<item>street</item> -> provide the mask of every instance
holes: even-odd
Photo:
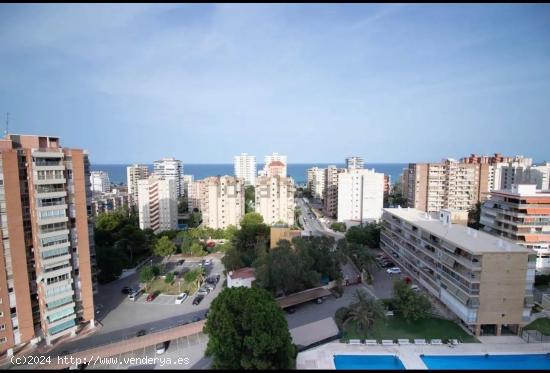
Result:
[[[297,207],[299,207],[301,211],[300,221],[302,224],[305,232],[310,235],[317,236],[331,236],[337,240],[346,237],[343,233],[333,231],[328,228],[320,221],[319,221],[309,205],[305,202],[303,198],[296,198]]]

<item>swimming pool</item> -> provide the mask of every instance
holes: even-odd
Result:
[[[550,354],[527,354],[525,355],[490,355],[464,356],[460,355],[446,356],[421,356],[422,360],[428,369],[483,369],[487,370],[491,369],[508,370],[525,370],[550,369]]]
[[[343,370],[347,369],[374,370],[404,370],[405,368],[400,359],[392,355],[335,355],[334,360],[335,368]]]

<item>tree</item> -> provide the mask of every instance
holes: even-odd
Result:
[[[241,268],[245,267],[245,266],[241,259],[241,255],[239,251],[235,248],[231,246],[226,252],[222,259],[222,262],[227,271],[235,270]]]
[[[246,186],[245,189],[245,213],[249,213],[254,211],[255,197],[255,190],[254,186]]]
[[[245,214],[240,223],[241,227],[248,226],[252,226],[257,225],[265,223],[264,222],[262,215],[258,213],[254,212],[250,212]]]
[[[140,270],[139,274],[139,278],[140,282],[144,283],[148,283],[152,281],[155,276],[154,272],[153,267],[149,266],[145,266]]]
[[[176,253],[176,246],[171,239],[166,236],[162,236],[156,243],[154,249],[154,254],[156,255],[165,257],[166,256],[170,256]]]
[[[212,302],[204,329],[209,338],[205,356],[213,356],[213,369],[294,369],[297,352],[296,346],[292,344],[292,339],[288,329],[288,325],[283,313],[268,292],[259,288],[237,287],[239,288],[226,288]]]
[[[380,224],[374,223],[368,223],[362,227],[358,226],[350,227],[345,236],[347,241],[351,243],[355,243],[363,245],[367,245],[372,248],[376,248],[379,246],[380,238],[380,232],[381,228]]]
[[[122,270],[126,266],[127,260],[125,256],[115,249],[111,247],[105,247],[97,246],[96,249],[97,262],[99,270],[98,279],[99,283],[104,284],[112,281],[118,279],[122,272]]]
[[[482,226],[480,223],[481,208],[482,204],[478,201],[475,206],[471,209],[468,212],[468,227],[473,228],[479,230]]]
[[[358,289],[354,295],[355,302],[350,306],[349,311],[344,324],[351,321],[355,322],[358,328],[367,335],[371,331],[372,327],[377,319],[384,318],[384,308],[381,302],[368,295],[366,291],[362,289]]]
[[[334,222],[336,223],[332,223],[330,227],[332,230],[340,232],[346,232],[346,227],[345,223]]]
[[[198,241],[196,241],[191,244],[190,252],[191,251],[192,256],[204,256],[205,254],[203,247]]]
[[[167,274],[165,278],[165,283],[170,284],[174,281],[175,278],[174,273],[171,272]]]
[[[394,299],[393,303],[396,309],[407,322],[417,321],[429,317],[431,310],[431,304],[428,298],[422,294],[415,292],[403,281],[396,281],[393,286],[394,295]]]

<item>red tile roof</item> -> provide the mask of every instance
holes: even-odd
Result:
[[[276,160],[277,161],[272,161],[269,165],[269,167],[276,166],[283,166],[284,168],[285,164],[283,162]]]
[[[239,278],[243,279],[250,278],[255,278],[255,268],[246,267],[237,270],[231,271],[229,275],[232,279]]]

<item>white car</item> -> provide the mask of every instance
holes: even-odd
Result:
[[[401,272],[400,268],[396,267],[391,268],[387,269],[387,273],[390,274],[400,274]]]
[[[416,292],[419,292],[420,290],[419,286],[415,285],[411,285],[410,289],[411,287],[411,291],[412,290]]]
[[[209,259],[205,260],[203,265],[206,266],[210,266],[212,263],[213,262]]]
[[[166,350],[166,342],[163,342],[156,345],[156,354],[163,354]]]
[[[188,294],[184,293],[179,294],[177,298],[175,300],[175,304],[181,304],[188,298]]]

